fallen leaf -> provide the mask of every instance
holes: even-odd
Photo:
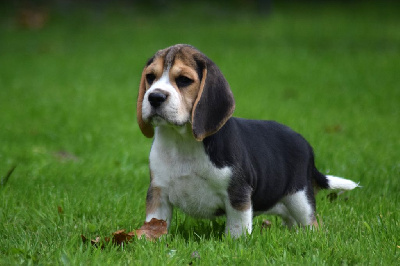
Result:
[[[342,132],[343,131],[343,127],[339,124],[335,124],[333,125],[329,125],[324,128],[324,131],[329,134],[338,133]]]
[[[102,249],[105,247],[103,246],[105,245],[101,244],[100,240],[101,241],[100,237],[96,237],[94,240],[90,240],[90,243],[94,246],[98,248],[99,247],[101,247]],[[82,241],[83,243],[87,243],[88,241],[88,240],[85,236],[81,234]]]
[[[193,251],[191,255],[191,259],[192,258],[200,259],[200,253],[199,255],[198,251]]]
[[[155,218],[152,218],[150,222],[145,222],[143,226],[135,231],[136,237],[141,238],[144,234],[148,240],[152,240],[156,239],[165,234],[167,234],[167,222],[163,220],[159,220]]]
[[[113,235],[112,240],[113,244],[117,245],[121,245],[130,241],[135,234],[133,233],[135,232],[126,233],[124,229],[114,232]]]
[[[29,8],[25,8],[20,10],[19,9],[17,16],[17,21],[19,26],[26,29],[35,29],[35,30],[43,28],[47,23],[49,19],[49,12],[47,9],[41,8],[35,8],[37,9]]]
[[[337,192],[332,192],[327,195],[327,197],[330,201],[331,202],[335,201],[336,200],[340,197],[342,197],[340,196],[346,192],[342,191],[339,191]],[[347,201],[348,199],[348,197],[341,198],[344,200]]]
[[[71,161],[79,161],[79,158],[75,155],[66,151],[62,150],[59,151],[55,152],[54,151],[53,155],[56,159],[62,162]]]
[[[104,248],[104,244],[111,242],[115,245],[119,245],[120,247],[123,243],[127,243],[133,241],[133,237],[141,238],[143,235],[149,240],[154,240],[158,238],[167,233],[167,225],[166,221],[153,218],[150,222],[145,222],[142,227],[132,232],[126,233],[124,228],[113,233],[111,238],[106,236],[102,242],[100,237],[97,237],[89,242],[94,246]],[[88,239],[83,235],[81,236],[83,243],[87,243]]]
[[[331,203],[332,202],[334,201],[338,198],[338,194],[336,192],[332,192],[328,194],[327,197]]]
[[[96,237],[95,240],[91,240],[92,245],[93,244],[97,244],[100,243],[100,237]]]
[[[188,265],[193,265],[193,262],[194,261],[200,260],[201,259],[200,255],[198,251],[193,251],[191,254],[191,258],[194,260],[192,261],[190,261]]]
[[[272,223],[268,220],[263,220],[262,224],[261,225],[261,233],[263,230],[270,229],[272,227]]]

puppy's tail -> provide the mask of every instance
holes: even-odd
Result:
[[[324,189],[334,189],[351,190],[357,187],[360,187],[358,183],[356,183],[353,181],[340,177],[329,175],[325,175],[321,173],[316,169],[314,169],[314,173],[313,177],[318,187]]]

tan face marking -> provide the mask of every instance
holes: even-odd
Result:
[[[160,78],[163,72],[163,64],[164,60],[160,57],[158,58],[157,58],[147,67],[145,71],[146,81],[146,91],[149,89],[152,84]],[[152,83],[150,85],[147,78],[148,75],[154,75],[154,79]]]
[[[191,126],[193,135],[197,141],[201,141],[206,137],[212,135],[220,129],[232,115],[235,105],[234,99],[228,83],[217,66],[206,56],[192,46],[183,44],[178,44],[173,46],[160,50],[148,62],[142,73],[137,100],[137,120],[142,133],[149,138],[154,136],[154,128],[167,125],[184,126]],[[182,75],[194,81],[184,86],[176,80]],[[151,100],[148,99],[151,93]]]
[[[193,105],[197,97],[200,87],[200,81],[198,75],[192,65],[188,66],[185,62],[179,59],[176,59],[174,64],[171,69],[169,73],[170,80],[172,84],[181,96],[182,104],[182,108],[185,108],[185,112],[192,113]],[[177,78],[182,78],[194,81],[186,86],[179,86],[177,82]]]
[[[191,121],[193,106],[197,98],[200,88],[200,83],[199,76],[196,70],[197,66],[193,56],[193,51],[190,49],[183,49],[178,51],[170,65],[167,65],[165,57],[156,57],[153,61],[144,71],[146,90],[143,101],[143,105],[142,112],[144,121],[150,122],[155,126],[167,123],[177,125],[183,125]],[[149,103],[148,96],[154,92],[160,92],[168,95],[167,99],[158,107],[155,108]]]

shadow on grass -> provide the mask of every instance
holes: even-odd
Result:
[[[185,215],[179,211],[176,211],[171,226],[169,230],[169,234],[178,235],[187,241],[194,241],[199,242],[202,240],[220,240],[224,237],[225,223],[225,217],[219,217],[215,219],[210,220],[206,219],[198,219]]]
[[[213,240],[220,241],[225,238],[225,230],[226,218],[225,216],[221,216],[214,219],[197,219],[186,215],[179,211],[175,211],[174,218],[168,233],[172,235],[181,237],[187,241],[193,241],[198,242],[206,240]],[[282,220],[278,216],[260,215],[253,218],[253,233],[262,233],[262,231],[267,231],[271,228],[282,230],[288,229],[282,224]]]

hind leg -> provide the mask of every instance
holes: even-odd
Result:
[[[281,201],[286,207],[288,211],[298,224],[302,226],[307,226],[311,225],[318,226],[315,216],[315,200],[313,195],[307,195],[307,193],[304,189],[293,194],[287,196]],[[312,200],[309,199],[312,198]]]
[[[283,225],[288,226],[286,227],[291,228],[297,225],[297,224],[296,220],[292,217],[289,211],[285,205],[282,203],[280,202],[275,205],[275,206],[268,210],[265,214],[276,215],[280,216],[283,220]]]

